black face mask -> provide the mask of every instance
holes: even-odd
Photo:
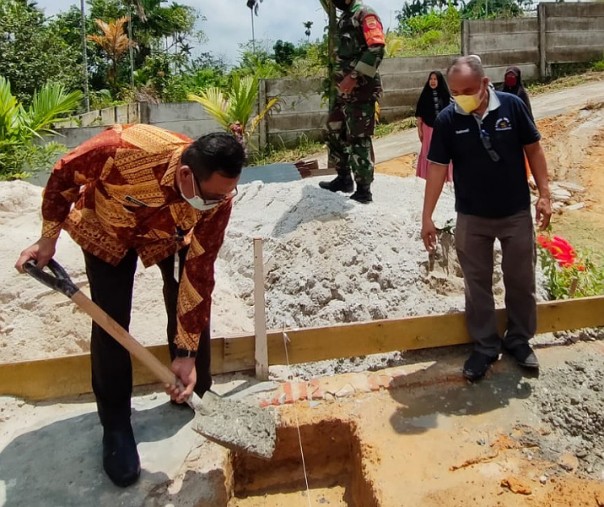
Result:
[[[332,2],[335,6],[338,9],[344,11],[349,9],[351,5],[352,1],[349,5],[346,0],[332,0]]]

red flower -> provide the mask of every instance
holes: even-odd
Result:
[[[558,236],[554,236],[553,239],[543,235],[539,235],[536,240],[540,246],[548,251],[561,267],[570,267],[574,265],[576,260],[576,253],[575,251],[568,241]]]

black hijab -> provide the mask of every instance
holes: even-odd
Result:
[[[422,121],[432,128],[435,120],[439,112],[449,105],[451,101],[450,93],[446,82],[443,75],[440,71],[431,71],[418,100],[416,108],[415,116],[422,118]],[[438,84],[436,89],[432,89],[429,84],[431,75],[436,75]]]
[[[523,85],[521,77],[521,72],[519,68],[514,66],[511,66],[506,69],[504,76],[504,82],[501,88],[501,91],[512,94],[517,96],[524,102],[527,107],[532,119],[532,110],[529,98]],[[515,86],[507,86],[505,82],[505,76],[510,73],[516,77],[516,82]]]

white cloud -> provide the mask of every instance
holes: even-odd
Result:
[[[206,19],[198,26],[206,34],[208,41],[195,49],[200,52],[210,52],[216,56],[221,56],[231,63],[235,63],[239,55],[239,44],[251,40],[251,27],[250,12],[245,4],[245,0],[177,0],[184,5],[189,5],[197,9]],[[318,0],[263,0],[259,7],[259,15],[254,18],[256,40],[270,40],[271,44],[280,39],[296,43],[305,39],[303,23],[307,21],[313,21],[311,40],[321,37],[326,23],[326,17]],[[381,17],[385,28],[396,25],[395,13],[405,3],[400,0],[400,7],[393,7],[393,0],[371,0],[366,3],[374,8]],[[37,0],[38,6],[44,9],[48,16],[68,9],[70,5],[79,5],[79,2],[72,0]]]

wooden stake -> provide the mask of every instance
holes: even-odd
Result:
[[[260,238],[254,238],[253,242],[254,248],[254,311],[255,333],[255,365],[256,377],[261,380],[268,380],[268,352],[266,322],[265,293],[264,285],[265,281],[263,257],[263,240]]]

